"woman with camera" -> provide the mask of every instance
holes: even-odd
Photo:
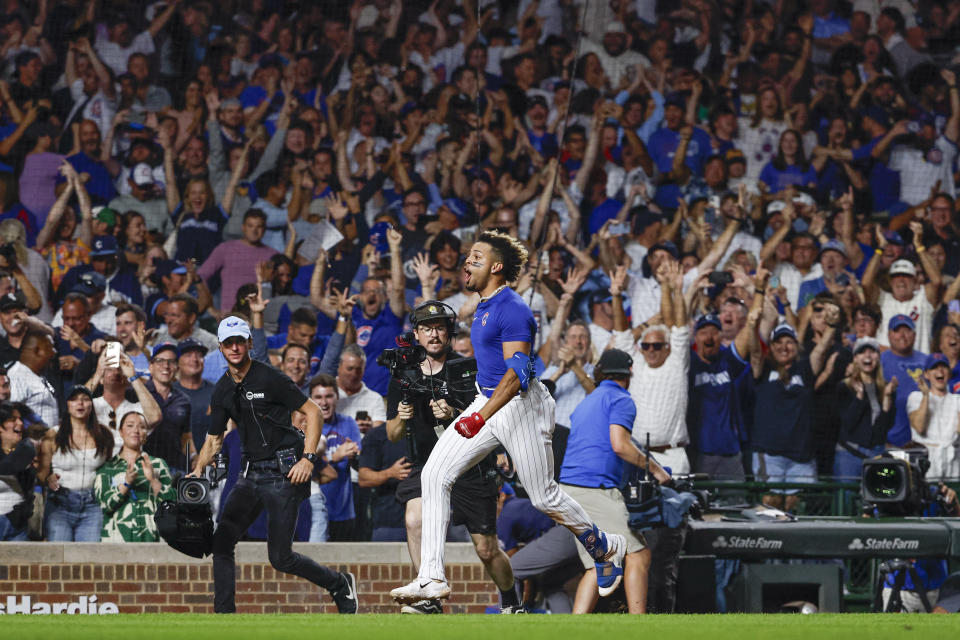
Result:
[[[114,449],[114,438],[109,430],[97,422],[90,391],[85,387],[79,385],[73,387],[67,399],[67,412],[62,416],[59,428],[48,431],[41,446],[38,480],[48,488],[44,519],[45,536],[50,541],[99,542],[102,519],[100,507],[93,493],[93,485],[97,469],[108,459]]]
[[[0,541],[27,541],[27,522],[33,510],[33,489],[36,474],[34,464],[36,450],[32,441],[23,437],[24,424],[17,405],[0,401]]]
[[[159,538],[154,518],[160,500],[174,500],[176,495],[168,465],[161,459],[149,457],[142,449],[147,437],[147,424],[144,415],[138,412],[128,412],[121,417],[119,432],[123,440],[123,446],[119,453],[101,467],[96,476],[95,493],[103,513],[102,542],[157,542]]]

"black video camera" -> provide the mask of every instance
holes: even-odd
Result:
[[[695,489],[695,482],[709,480],[708,474],[679,474],[672,476],[668,485],[661,485],[650,471],[650,434],[647,433],[646,446],[642,446],[637,440],[632,440],[633,444],[645,453],[647,460],[644,469],[630,464],[621,489],[628,514],[628,526],[637,531],[663,527],[677,527],[681,518],[688,517],[699,521],[709,505],[710,495],[708,491]]]
[[[396,337],[395,341],[398,346],[394,349],[385,349],[378,355],[376,363],[391,370],[391,374],[396,377],[395,373],[401,370],[414,370],[419,371],[419,364],[426,359],[426,350],[422,345],[414,344],[412,332],[408,332]]]
[[[863,461],[861,479],[861,493],[865,511],[873,512],[882,517],[922,516],[930,504],[937,500],[929,484],[924,478],[930,464],[926,449],[889,450],[873,459]]]
[[[396,337],[397,349],[384,350],[377,359],[378,364],[390,368],[392,380],[396,382],[400,388],[401,402],[407,404],[418,402],[444,399],[453,409],[462,410],[468,405],[460,399],[470,395],[474,388],[477,370],[475,358],[458,358],[446,360],[443,367],[443,378],[439,381],[433,376],[428,377],[423,374],[420,364],[426,359],[426,351],[423,346],[414,344],[412,331]],[[412,429],[407,429],[407,438],[410,458],[415,460],[419,459],[418,447]]]
[[[474,387],[477,370],[475,357],[448,359],[443,366],[444,375],[441,383],[437,385],[436,380],[427,380],[422,371],[420,365],[426,358],[426,350],[422,345],[413,345],[413,335],[409,332],[395,338],[399,348],[382,351],[377,360],[378,364],[390,368],[392,377],[400,386],[403,403],[420,400],[436,400],[443,399],[456,409],[466,408],[455,396],[470,392]]]
[[[175,501],[162,501],[154,517],[160,535],[169,546],[191,557],[201,558],[212,552],[213,524],[210,490],[227,477],[228,457],[223,451],[215,454],[213,466],[207,471],[208,478],[180,477],[175,483],[177,497]]]

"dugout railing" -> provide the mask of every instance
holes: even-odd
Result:
[[[841,479],[843,480],[828,479],[812,483],[774,483],[749,480],[742,482],[716,481],[697,481],[696,488],[710,490],[711,500],[722,506],[736,504],[762,504],[763,496],[775,490],[798,490],[800,496],[795,512],[797,516],[820,517],[859,517],[864,513],[859,480]],[[867,611],[871,605],[880,561],[875,559],[855,558],[844,560],[844,601],[848,611]],[[950,479],[945,483],[960,494],[960,479]]]

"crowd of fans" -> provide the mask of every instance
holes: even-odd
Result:
[[[172,1],[11,0],[0,3],[0,422],[0,539],[157,540],[151,514],[204,441],[212,385],[227,369],[212,330],[227,313],[251,319],[255,356],[278,367],[322,407],[327,462],[306,505],[303,539],[369,540],[375,529],[405,526],[388,499],[409,466],[381,446],[389,372],[375,360],[409,324],[407,310],[429,298],[451,304],[464,324],[453,348],[471,354],[468,329],[478,297],[462,289],[460,261],[479,231],[495,229],[525,241],[533,257],[514,286],[538,318],[538,373],[557,397],[557,441],[592,384],[593,364],[613,346],[636,354],[631,392],[639,413],[633,435],[675,472],[704,471],[718,478],[805,482],[828,476],[858,478],[860,461],[891,446],[922,445],[930,454],[929,478],[960,477],[957,449],[960,418],[960,229],[955,198],[960,107],[955,61],[960,40],[960,0],[682,0],[678,4],[648,0],[328,0]],[[793,509],[797,496],[788,490],[767,500]]]

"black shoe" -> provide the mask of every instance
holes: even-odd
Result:
[[[527,610],[521,605],[509,605],[511,606],[502,607],[500,611],[501,614],[526,614]]]
[[[343,572],[341,575],[343,579],[343,584],[330,592],[331,596],[335,603],[340,614],[356,614],[358,610],[358,600],[355,576],[350,572]]]
[[[412,604],[404,605],[401,610],[401,614],[442,614],[443,612],[442,605],[440,600],[421,600]]]

